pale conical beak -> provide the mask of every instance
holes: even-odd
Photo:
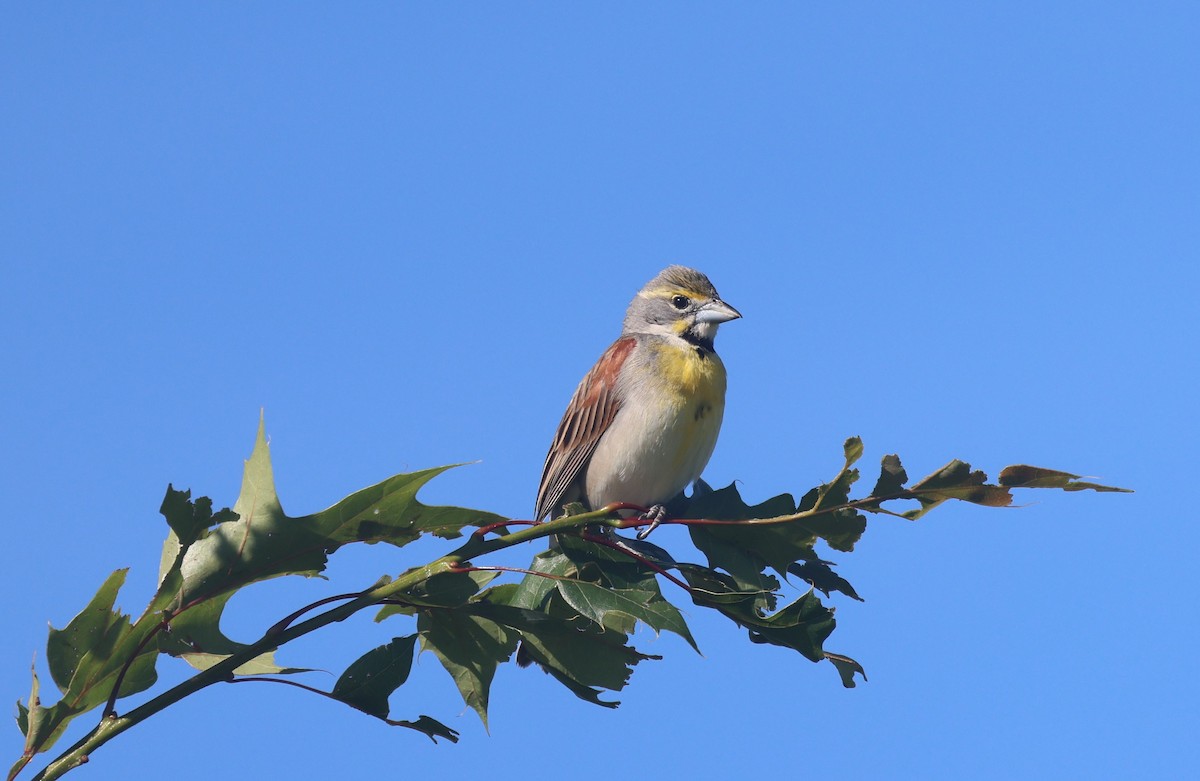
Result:
[[[737,319],[743,316],[736,309],[719,299],[714,299],[701,307],[697,312],[695,317],[696,323],[713,323],[718,324]]]

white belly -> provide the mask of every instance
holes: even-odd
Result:
[[[590,507],[596,509],[612,502],[624,502],[647,507],[667,502],[700,476],[714,449],[722,420],[724,387],[722,382],[720,399],[711,400],[664,393],[673,400],[668,404],[623,406],[600,441],[588,465],[585,480],[586,499]]]

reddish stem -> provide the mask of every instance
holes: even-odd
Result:
[[[270,627],[265,634],[268,636],[281,632],[288,628],[294,621],[306,613],[332,602],[349,600],[362,596],[364,592],[357,592],[327,597],[305,606],[292,613]]]
[[[672,575],[659,565],[627,548],[620,545],[603,536],[584,533],[580,537],[587,541],[592,542],[617,551],[631,558],[648,567],[690,593],[692,589],[686,582]]]
[[[449,571],[453,573],[462,573],[476,571],[486,571],[509,572],[521,574],[539,576],[557,580],[574,580],[574,579],[548,573],[535,571],[521,568],[501,566],[479,566],[453,567]]]
[[[482,526],[471,534],[475,537],[482,537],[489,533],[501,528],[512,525],[534,526],[539,525],[540,521],[514,520],[505,520],[507,521],[498,522]]]

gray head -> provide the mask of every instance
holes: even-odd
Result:
[[[693,269],[673,264],[665,269],[643,287],[629,305],[624,322],[623,334],[638,333],[676,335],[700,347],[711,350],[719,324],[741,317],[738,311],[721,300],[715,288],[705,275]]]

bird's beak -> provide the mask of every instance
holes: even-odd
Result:
[[[743,316],[736,309],[719,299],[713,299],[701,307],[696,314],[696,323],[711,323],[718,324],[737,319]]]

